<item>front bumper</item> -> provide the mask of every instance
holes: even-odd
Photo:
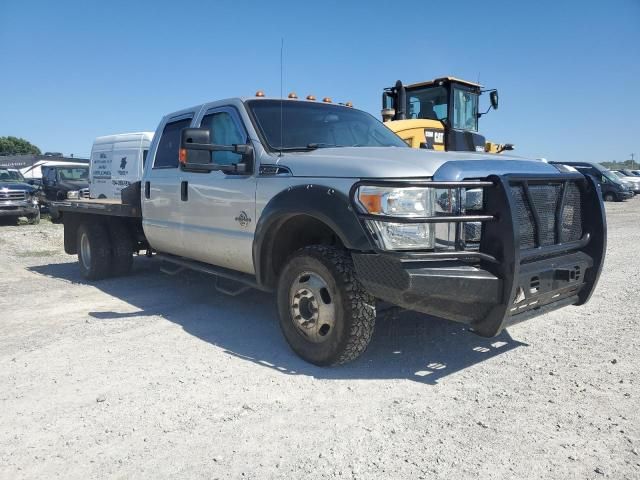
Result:
[[[39,204],[30,202],[13,201],[15,202],[0,202],[0,217],[13,216],[25,216],[34,215],[39,212]]]
[[[634,192],[632,191],[625,191],[621,192],[617,192],[616,195],[618,200],[621,201],[634,197]]]
[[[521,249],[520,244],[518,218],[509,185],[515,179],[507,177],[495,179],[495,186],[487,196],[486,209],[496,219],[483,225],[482,239],[478,253],[469,252],[468,258],[458,255],[411,254],[382,252],[368,253],[352,253],[356,273],[363,286],[375,297],[398,306],[470,325],[478,333],[485,336],[495,336],[506,327],[522,321],[568,305],[579,305],[587,302],[595,287],[602,267],[606,245],[606,223],[603,206],[596,184],[590,179],[584,180],[582,198],[582,238],[578,241]]]

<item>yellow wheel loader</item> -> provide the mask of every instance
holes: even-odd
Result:
[[[452,151],[482,151],[497,153],[514,149],[512,144],[498,144],[486,141],[484,136],[478,133],[478,119],[492,108],[498,109],[498,93],[496,89],[484,90],[481,85],[452,77],[445,77],[405,86],[399,79],[393,87],[384,88],[382,99],[382,118],[386,125],[403,139],[410,147]],[[479,96],[488,91],[491,105],[485,112],[479,112]]]

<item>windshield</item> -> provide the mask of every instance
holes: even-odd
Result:
[[[19,171],[15,170],[4,169],[0,169],[0,182],[24,182],[25,180],[21,173]]]
[[[302,101],[255,100],[246,102],[255,119],[257,127],[271,150],[309,150],[325,147],[408,147],[400,138],[380,122],[367,113],[347,107]]]
[[[616,175],[610,171],[605,170],[602,173],[605,177],[613,182],[618,184],[620,183],[620,179],[618,175]]]
[[[88,168],[78,167],[74,168],[62,168],[58,169],[58,173],[60,181],[86,181],[88,178]]]
[[[448,99],[447,90],[444,86],[426,88],[411,90],[407,90],[408,118],[413,119],[447,120],[448,114]]]
[[[453,119],[453,128],[471,131],[478,131],[478,94],[459,88],[454,88],[453,93],[454,98],[453,103],[454,112]]]

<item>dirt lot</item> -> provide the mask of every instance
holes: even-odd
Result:
[[[605,269],[594,299],[584,308],[571,307],[518,325],[494,339],[479,338],[459,325],[411,313],[380,319],[370,348],[358,362],[339,368],[321,369],[304,363],[291,353],[280,333],[272,296],[254,291],[235,299],[215,292],[211,278],[190,272],[168,277],[152,259],[136,258],[134,276],[88,284],[79,277],[76,260],[62,251],[62,226],[46,223],[36,226],[0,227],[0,478],[363,478],[536,478],[589,478],[640,479],[640,403],[639,372],[640,268],[637,245],[640,234],[640,198],[621,204],[609,204],[609,246]]]

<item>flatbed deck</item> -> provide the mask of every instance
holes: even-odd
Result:
[[[63,213],[76,213],[93,214],[137,218],[141,218],[141,210],[139,205],[124,204],[121,200],[113,199],[80,199],[76,200],[68,200],[52,202],[51,207]]]

